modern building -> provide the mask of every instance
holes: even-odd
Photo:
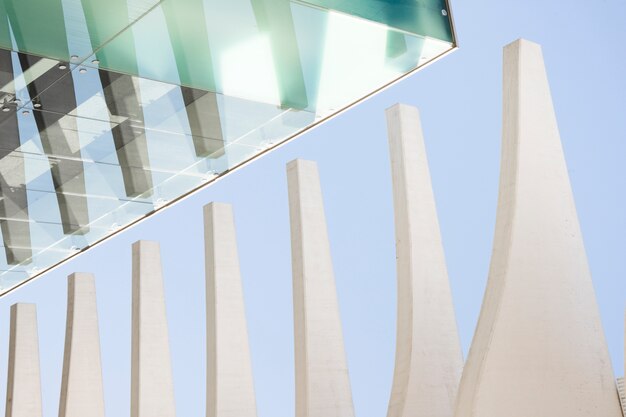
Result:
[[[397,330],[395,367],[387,417],[520,417],[565,415],[575,417],[623,417],[624,380],[614,377],[598,311],[554,113],[540,45],[520,39],[504,47],[503,133],[499,199],[491,268],[480,317],[468,358],[463,363],[418,109],[400,103],[386,110],[393,188],[397,273]],[[286,165],[291,246],[296,417],[351,417],[355,415],[321,185],[316,162],[297,159]],[[234,218],[230,204],[212,202],[204,207],[206,310],[206,417],[256,416],[256,401]],[[130,395],[132,417],[174,417],[176,412],[160,248],[156,241],[137,241],[132,248],[132,315]],[[104,402],[98,315],[94,275],[76,272],[68,278],[67,314],[59,417],[104,417]],[[9,417],[39,417],[42,413],[37,316],[34,304],[12,305],[6,409]]]
[[[453,50],[456,44],[449,6],[445,0],[400,1],[392,0],[139,0],[23,1],[11,0],[0,3],[0,224],[2,239],[0,254],[0,295],[240,166]]]
[[[4,0],[0,8],[0,296],[207,185],[457,48],[448,1],[444,0]],[[396,353],[386,417],[590,417],[624,417],[626,406],[623,379],[615,379],[599,313],[539,45],[521,39],[504,48],[502,159],[496,228],[489,278],[476,331],[467,360],[462,355],[418,109],[400,103],[387,110],[396,242],[397,296]],[[294,400],[296,417],[355,417],[355,410],[319,171],[314,161],[296,159],[286,166],[292,270]],[[204,207],[205,269],[203,301],[206,345],[202,345],[206,373],[206,392],[195,396],[206,404],[206,417],[257,417],[257,401],[234,217],[230,204],[211,202]],[[159,242],[142,240],[133,243],[128,338],[116,333],[117,343],[130,347],[128,389],[131,417],[174,417],[177,409],[162,260]],[[68,276],[64,353],[58,356],[59,417],[104,417],[106,407],[99,310],[95,275],[81,271]],[[40,365],[43,361],[36,304],[16,303],[10,309],[6,417],[41,417],[45,406]],[[61,321],[44,326],[62,334]]]

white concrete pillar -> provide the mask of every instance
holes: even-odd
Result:
[[[59,413],[59,417],[104,417],[104,404],[99,335],[95,285],[94,275],[88,273],[74,273],[68,277],[68,289],[67,314],[65,344]]]
[[[407,105],[397,104],[386,111],[393,185],[396,245],[398,299],[397,304],[397,336],[394,378],[387,417],[452,417],[463,365],[463,361],[442,244],[418,109]]]
[[[540,46],[524,40],[518,40],[504,48],[503,116],[503,137],[500,186],[495,236],[488,283],[478,325],[462,377],[456,413],[456,417],[531,417],[556,416],[579,417],[622,417],[609,355],[598,310],[561,144]]]
[[[287,165],[291,230],[294,314],[296,391],[296,417],[354,417],[352,398],[341,325],[321,190],[316,162],[295,159]]]
[[[171,364],[167,321],[159,243],[152,241],[137,241],[132,246],[132,323],[131,376],[131,417],[175,417],[174,391]]]
[[[231,206],[223,203],[212,203],[204,207],[205,238],[206,292],[207,325],[207,417],[256,417],[256,405],[242,286],[240,274],[234,219]]]
[[[42,412],[39,349],[36,304],[29,304],[19,303],[11,306],[8,373],[5,417],[42,417]]]
[[[624,333],[625,337],[624,342],[625,342],[624,349],[624,353],[623,359],[625,359],[624,368],[625,371],[622,377],[617,378],[617,387],[619,395],[620,402],[623,415],[626,416],[626,389],[625,385],[626,371],[626,332]]]

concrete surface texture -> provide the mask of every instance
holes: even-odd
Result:
[[[175,417],[174,387],[172,376],[168,329],[159,243],[152,241],[137,241],[132,246],[132,341],[131,356],[131,417]]]
[[[596,302],[561,144],[540,45],[519,39],[504,48],[503,111],[503,136],[500,185],[495,236],[488,282],[479,321],[462,378],[455,417],[548,417],[557,416],[580,417],[622,417],[613,373]]]
[[[315,161],[295,160],[287,164],[287,172],[291,236],[294,316],[295,351],[296,417],[354,417],[354,412],[336,291],[318,170]]]
[[[94,275],[87,273],[74,273],[68,277],[68,289],[66,331],[59,412],[59,417],[104,417],[104,404],[100,346],[95,282]]]
[[[256,417],[256,405],[243,292],[239,263],[235,227],[232,209],[230,205],[222,203],[212,203],[204,207],[205,238],[207,340],[207,417]]]
[[[42,406],[38,334],[36,304],[17,303],[11,306],[8,376],[7,381],[6,417],[42,417]]]
[[[418,108],[397,104],[386,111],[393,186],[397,268],[397,333],[395,370],[387,417],[452,417],[454,410],[454,405],[463,366],[463,361],[437,215]]]

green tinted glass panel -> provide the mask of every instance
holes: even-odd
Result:
[[[79,60],[88,56],[111,39],[125,31],[134,22],[158,3],[157,0],[29,0],[4,0],[0,8],[2,15],[0,41],[3,47],[67,62],[73,54]]]
[[[397,30],[434,38],[450,42],[454,41],[448,15],[447,4],[446,0],[302,0],[302,2],[328,9],[342,12],[386,25]]]
[[[0,293],[6,291],[215,179],[454,48],[449,21],[443,4],[433,1],[406,1],[170,0],[6,0],[0,3],[0,250]]]

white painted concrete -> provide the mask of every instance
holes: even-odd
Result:
[[[36,304],[31,304],[18,303],[11,306],[9,349],[8,376],[7,382],[6,417],[42,417],[42,411],[39,350]]]
[[[97,307],[96,302],[95,280],[92,274],[86,273],[74,273],[68,277],[68,289],[67,314],[65,344],[59,413],[59,417],[104,417],[104,405]]]
[[[432,187],[418,108],[397,104],[386,111],[393,185],[398,285],[396,360],[388,417],[452,417],[459,383],[463,366],[463,360],[458,334]]]
[[[212,203],[204,207],[205,237],[207,335],[207,417],[256,417],[256,404],[249,347],[244,300],[239,264],[234,220],[231,206],[223,203]]]
[[[132,313],[131,388],[131,417],[175,417],[174,389],[171,365],[168,330],[159,243],[152,241],[137,241],[132,246]]]
[[[321,190],[316,162],[295,159],[287,165],[291,230],[294,313],[296,392],[296,417],[354,417],[354,412],[340,318]]]
[[[456,417],[622,417],[614,377],[597,306],[561,145],[540,46],[520,39],[504,48],[503,117],[503,138],[500,187],[494,245],[488,283],[478,325],[460,385]]]

